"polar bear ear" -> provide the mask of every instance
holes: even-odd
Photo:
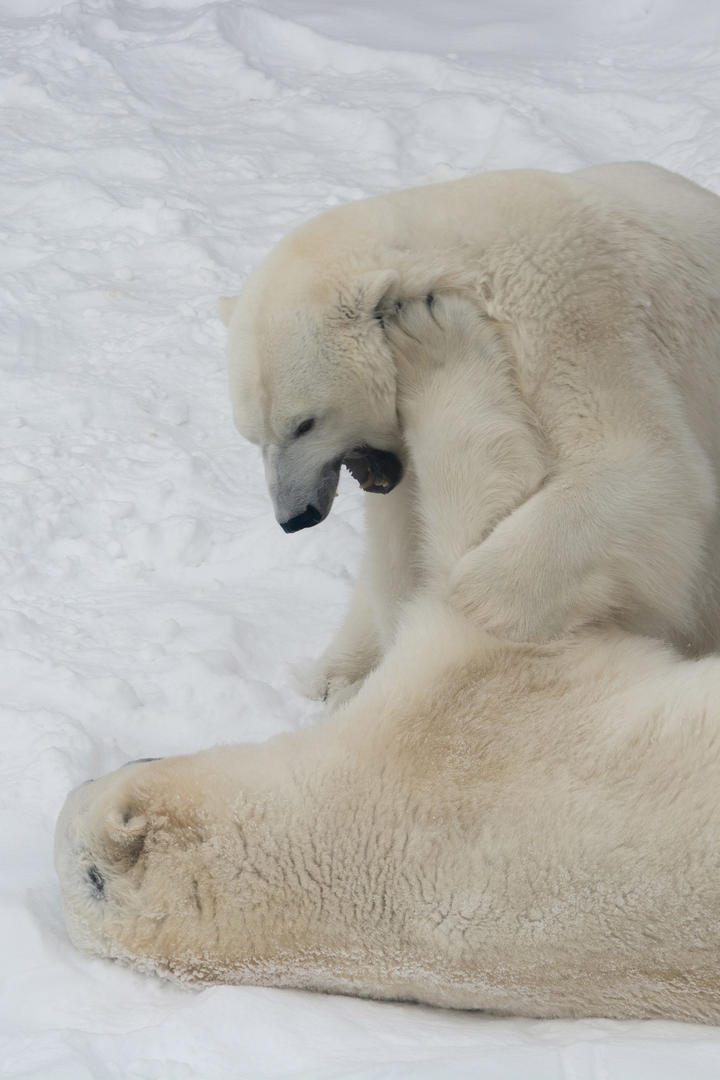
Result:
[[[109,838],[114,842],[121,845],[131,845],[144,838],[149,824],[144,814],[128,809],[123,812],[118,809],[113,809],[108,812],[105,820],[105,824]]]
[[[356,291],[354,301],[354,305],[358,313],[371,315],[381,311],[392,295],[396,291],[399,280],[399,275],[396,270],[386,269],[384,270],[370,271],[362,274],[356,283]]]
[[[104,820],[104,842],[101,854],[109,867],[126,870],[134,866],[142,853],[149,828],[149,823],[145,815],[129,808],[124,811],[116,808],[109,811]]]
[[[238,296],[229,296],[227,297],[222,297],[217,301],[216,308],[217,313],[222,322],[227,326],[229,325],[235,306],[239,298]]]

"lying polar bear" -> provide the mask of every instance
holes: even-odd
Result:
[[[287,986],[536,1016],[664,1017],[720,1023],[720,658],[681,660],[662,644],[614,628],[581,630],[573,639],[538,645],[497,641],[441,602],[422,596],[409,604],[393,647],[353,700],[322,723],[254,745],[223,747],[189,756],[130,765],[72,792],[57,824],[56,859],[70,935],[81,948],[177,979]]]
[[[277,518],[288,532],[317,523],[330,511],[342,461],[373,494],[367,499],[367,553],[346,622],[311,677],[311,694],[341,698],[355,688],[392,642],[401,603],[433,582],[480,626],[509,639],[542,641],[591,621],[608,621],[673,642],[687,653],[699,655],[720,645],[720,199],[693,184],[652,165],[618,163],[564,175],[524,171],[490,174],[374,198],[327,212],[286,237],[251,277],[239,299],[220,302],[229,329],[230,378],[236,424],[243,435],[260,445]],[[449,352],[455,364],[448,392],[455,395],[454,427],[438,430],[432,394],[417,392],[430,364],[440,368]],[[418,560],[418,484],[435,503],[421,521],[439,555],[435,566]],[[428,318],[416,318],[409,337],[395,331],[409,300],[426,301]],[[432,463],[443,440],[452,439],[455,455],[442,473]],[[447,491],[458,472],[463,473],[464,493],[449,513]],[[466,304],[446,307],[441,335],[433,315],[438,300],[465,299]],[[403,417],[414,410],[412,431]]]

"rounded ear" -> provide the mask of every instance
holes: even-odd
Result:
[[[111,809],[104,817],[103,856],[109,867],[120,868],[127,870],[134,866],[140,857],[145,845],[149,824],[145,815],[129,807],[124,811],[117,808]]]
[[[361,275],[356,284],[355,307],[358,313],[370,315],[381,311],[390,298],[396,291],[400,279],[398,272],[392,269],[367,271]]]
[[[216,308],[217,313],[222,322],[227,326],[229,325],[235,306],[239,298],[238,296],[229,296],[227,297],[222,297],[217,301]]]
[[[109,838],[119,844],[132,844],[144,838],[149,824],[144,814],[129,811],[122,812],[117,809],[113,809],[106,815],[105,824]]]

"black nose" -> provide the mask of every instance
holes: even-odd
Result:
[[[282,529],[287,533],[293,533],[302,529],[316,525],[323,519],[323,515],[312,505],[308,505],[305,511],[286,521],[281,523]]]

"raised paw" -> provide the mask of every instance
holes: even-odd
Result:
[[[410,351],[416,358],[418,349],[424,349],[434,355],[437,351],[453,345],[458,335],[468,334],[472,340],[474,327],[482,317],[480,313],[472,302],[456,294],[431,292],[421,297],[398,303],[392,313],[385,319],[385,332],[392,346],[403,353]]]

